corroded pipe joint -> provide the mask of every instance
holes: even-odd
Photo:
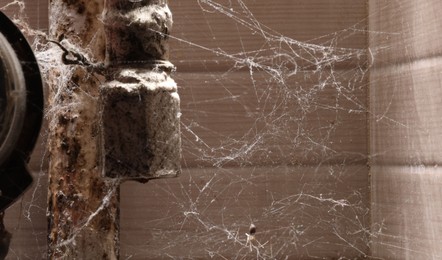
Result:
[[[100,99],[103,142],[104,164],[104,176],[114,178],[136,180],[143,182],[151,179],[177,176],[180,171],[180,102],[175,81],[169,75],[173,67],[171,63],[167,61],[168,52],[167,41],[169,32],[172,25],[172,16],[165,1],[108,0],[104,11],[107,48],[107,76],[107,80],[100,90]]]
[[[172,15],[165,1],[147,1],[143,0],[139,1],[135,0],[109,0],[106,2],[105,19],[105,28],[107,40],[107,57],[106,61],[108,66],[120,66],[125,64],[148,63],[157,60],[168,60],[168,49],[167,42],[170,31],[172,27]]]

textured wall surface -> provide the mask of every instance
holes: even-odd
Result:
[[[370,140],[372,191],[372,219],[373,237],[372,248],[373,256],[388,259],[442,259],[442,250],[440,243],[442,236],[442,193],[441,164],[442,118],[439,113],[442,108],[442,44],[442,19],[438,10],[442,9],[442,2],[437,0],[421,2],[411,1],[391,1],[377,0],[369,2],[370,22],[369,30],[377,33],[370,34],[370,48],[373,54],[373,65],[370,78]]]

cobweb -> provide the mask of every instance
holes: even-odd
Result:
[[[363,14],[342,24],[323,28],[312,17],[298,25],[292,23],[301,21],[303,9],[295,11],[299,19],[289,10],[283,9],[297,6],[286,1],[275,2],[234,0],[228,1],[193,0],[170,3],[175,19],[171,40],[171,61],[178,67],[173,76],[180,88],[182,116],[181,120],[183,159],[183,171],[180,178],[150,181],[146,184],[124,183],[121,193],[121,259],[356,259],[369,258],[371,237],[385,229],[383,223],[370,223],[370,208],[368,156],[368,75],[373,49],[367,49],[367,34],[367,15]],[[11,246],[10,259],[33,259],[37,255],[44,257],[46,248],[45,212],[46,160],[45,156],[35,159],[40,162],[35,187],[17,207],[19,219],[10,231],[27,237]],[[15,20],[32,39],[43,70],[52,66],[40,51],[49,51],[40,40],[47,32],[30,29],[26,24],[25,7],[23,1],[14,1],[0,9],[4,10],[19,5]],[[33,248],[24,248],[23,241],[33,244]],[[364,14],[364,4],[358,4]]]

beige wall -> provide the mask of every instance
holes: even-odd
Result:
[[[370,48],[373,55],[373,63],[370,80],[370,144],[372,187],[372,225],[373,235],[372,250],[373,256],[388,259],[438,259],[442,257],[442,248],[440,244],[442,237],[442,189],[441,166],[442,117],[440,112],[442,108],[442,19],[440,13],[442,1],[395,1],[377,0],[369,2],[370,24]]]

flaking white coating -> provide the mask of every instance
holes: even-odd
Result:
[[[175,81],[165,72],[160,73],[153,71],[141,71],[138,69],[124,69],[118,74],[117,79],[111,81],[107,83],[107,87],[117,87],[122,88],[130,92],[138,89],[142,87],[151,90],[163,89],[167,91],[177,91],[177,85]]]

